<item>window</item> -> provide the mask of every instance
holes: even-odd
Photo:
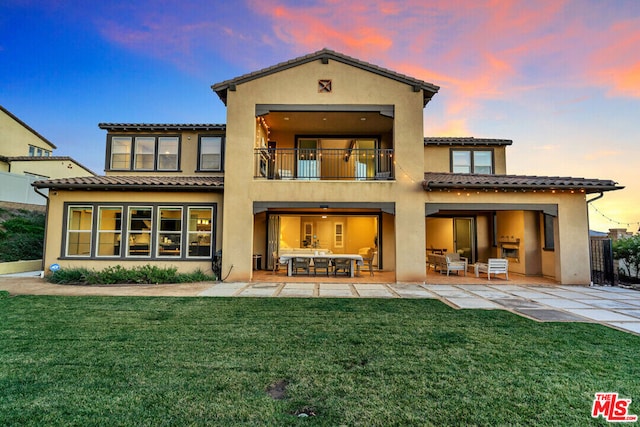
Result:
[[[199,156],[199,170],[208,171],[222,171],[222,137],[217,136],[215,137],[200,137]]]
[[[344,233],[344,227],[343,223],[339,222],[334,225],[335,229],[334,240],[334,246],[337,248],[342,248],[344,245],[343,235]]]
[[[64,234],[65,238],[62,244],[64,256],[72,258],[82,257],[99,259],[103,258],[132,259],[210,259],[214,249],[216,205],[202,205],[142,206],[124,203],[108,205],[95,203],[87,205],[65,205],[66,214]]]
[[[471,151],[460,151],[456,150],[452,152],[452,163],[453,161],[452,170],[453,173],[471,173]]]
[[[158,137],[158,170],[178,170],[178,151],[179,141],[177,137]]]
[[[110,168],[113,169],[122,169],[120,170],[130,169],[131,165],[130,166],[131,152],[132,138],[128,137],[113,137],[111,143],[111,163]]]
[[[198,208],[189,208],[188,213],[189,222],[188,237],[189,246],[188,257],[211,257],[212,228],[213,220],[213,209],[208,207],[200,207]]]
[[[544,250],[548,250],[550,251],[554,250],[554,218],[552,215],[544,214]]]
[[[38,147],[30,145],[29,144],[28,152],[28,156],[31,157],[50,157],[51,153],[51,151]]]
[[[89,257],[91,254],[91,246],[93,219],[93,206],[74,206],[68,208],[67,221],[66,246],[66,256],[74,256]]]
[[[111,140],[109,148],[110,152],[109,167],[110,170],[164,171],[175,171],[179,170],[179,162],[180,140],[179,136],[143,136],[139,137],[121,136],[110,136]]]
[[[135,162],[134,170],[154,170],[155,150],[155,138],[151,137],[137,137],[135,140],[135,157],[134,164]]]
[[[142,257],[150,257],[150,251],[152,224],[152,207],[130,207],[129,212],[127,256]]]
[[[157,243],[157,256],[162,257],[162,256],[181,257],[182,214],[182,208],[178,207],[163,207],[158,209],[159,213],[159,227]]]
[[[102,257],[119,256],[121,251],[122,221],[122,207],[98,207],[98,223],[97,246],[97,256]]]
[[[451,149],[451,172],[456,173],[493,174],[493,150],[467,150]]]

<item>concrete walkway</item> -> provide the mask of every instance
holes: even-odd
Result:
[[[294,297],[311,298],[315,297],[334,298],[418,298],[437,299],[456,309],[502,309],[540,322],[583,322],[598,323],[627,332],[640,335],[640,291],[615,287],[589,287],[556,285],[550,286],[497,283],[493,284],[393,284],[341,282],[331,283],[258,282],[244,283],[198,283],[163,285],[106,286],[79,286],[57,285],[45,282],[37,272],[16,276],[0,276],[0,290],[6,290],[13,294],[82,296],[87,295],[118,296],[188,296],[211,297]]]

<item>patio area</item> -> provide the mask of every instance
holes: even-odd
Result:
[[[394,271],[375,271],[372,277],[367,270],[356,273],[353,278],[349,277],[320,274],[316,275],[297,275],[288,277],[284,268],[274,273],[270,270],[258,270],[254,271],[252,282],[267,283],[280,283],[284,282],[291,283],[364,283],[387,284],[396,282]],[[426,284],[459,285],[489,285],[496,284],[553,286],[558,284],[554,279],[537,276],[527,276],[516,273],[509,273],[509,280],[505,280],[504,275],[492,276],[490,281],[485,273],[476,278],[472,269],[465,274],[452,272],[449,276],[428,269]]]

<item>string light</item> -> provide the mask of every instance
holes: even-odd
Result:
[[[589,206],[592,208],[600,215],[608,221],[615,224],[620,225],[626,225],[627,228],[630,228],[632,224],[636,224],[639,228],[639,232],[640,230],[640,221],[624,222],[615,220],[601,212],[598,208],[591,204]]]

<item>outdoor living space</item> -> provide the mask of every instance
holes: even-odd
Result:
[[[454,260],[467,261],[467,277],[476,275],[474,266],[479,263],[487,263],[489,259],[501,259],[506,261],[509,279],[515,279],[516,274],[527,278],[543,278],[555,279],[556,252],[554,246],[554,217],[539,211],[523,210],[511,211],[441,211],[434,215],[426,218],[426,246],[425,256],[427,264],[436,265],[436,270],[442,270],[442,262],[438,263],[437,257],[443,258],[448,255]],[[457,275],[462,277],[464,268],[443,269]],[[505,280],[505,274],[497,274],[497,280]],[[481,273],[481,278],[486,281],[487,273]],[[494,273],[490,278],[494,281]]]
[[[269,210],[255,215],[254,242],[254,259],[260,259],[259,263],[254,262],[253,281],[260,280],[265,274],[260,270],[267,270],[270,277],[279,276],[294,280],[317,277],[332,278],[355,278],[359,275],[372,279],[380,275],[382,268],[382,252],[379,235],[383,235],[382,215],[380,211],[349,209],[332,209],[326,208],[304,209],[288,208],[284,210]],[[395,281],[393,274],[393,257],[389,257],[389,262],[382,280]]]
[[[257,283],[280,283],[284,282],[291,283],[342,283],[346,284],[353,283],[391,284],[396,283],[394,271],[376,270],[372,277],[367,270],[362,270],[353,277],[338,276],[321,274],[299,275],[288,277],[285,270],[281,268],[275,272],[271,270],[255,270],[252,282]],[[502,285],[506,284],[513,285],[529,285],[556,286],[557,282],[552,278],[540,276],[528,276],[517,273],[510,273],[507,281],[504,274],[492,275],[491,280],[487,280],[487,275],[482,273],[476,278],[472,266],[465,276],[462,272],[452,273],[448,276],[432,269],[427,268],[427,277],[426,284],[462,285]]]

